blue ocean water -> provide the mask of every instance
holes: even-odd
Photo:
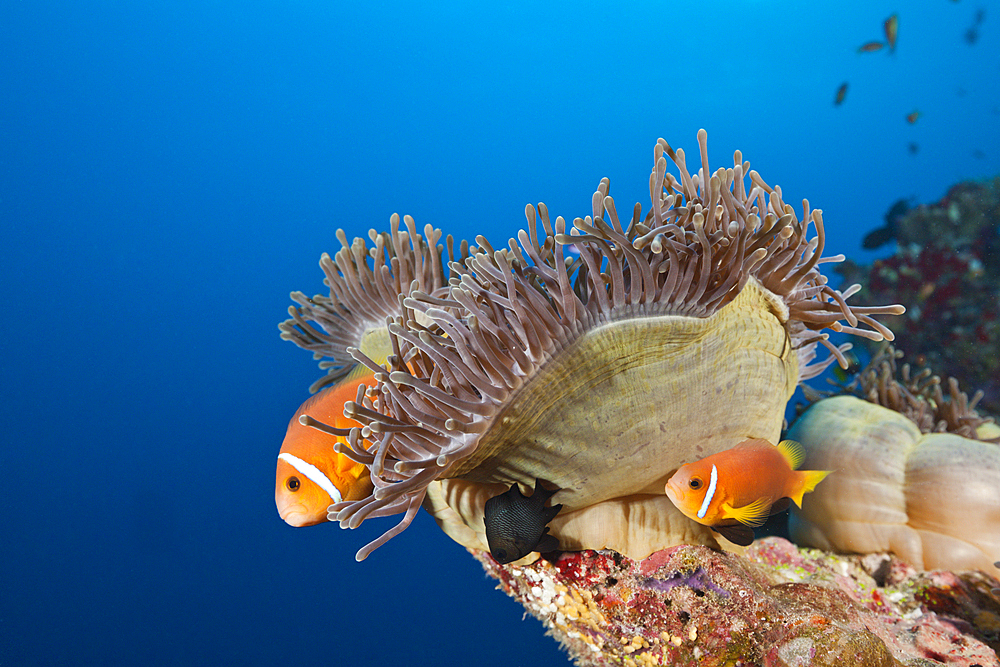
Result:
[[[373,521],[350,533],[330,525],[295,530],[279,520],[273,502],[274,459],[290,417],[320,373],[309,355],[277,337],[292,291],[322,292],[319,255],[336,249],[335,228],[360,237],[399,211],[465,239],[481,233],[500,245],[524,225],[524,204],[545,201],[554,215],[585,216],[599,178],[608,176],[619,207],[648,202],[648,177],[657,136],[694,155],[698,128],[708,129],[711,164],[725,167],[736,148],[791,203],[805,197],[825,212],[829,250],[869,261],[859,242],[898,197],[936,201],[953,182],[1000,173],[1000,10],[995,2],[936,0],[807,3],[783,1],[588,3],[440,3],[234,2],[225,0],[63,3],[9,0],[0,15],[4,55],[0,60],[0,434],[0,665],[401,664],[552,665],[566,662],[557,647],[426,515],[360,565],[353,553],[393,521]],[[857,54],[860,44],[882,38],[882,21],[899,11],[897,51]],[[832,104],[841,82],[850,84],[843,105]]]

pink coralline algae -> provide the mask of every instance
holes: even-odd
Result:
[[[1000,600],[993,590],[998,582],[984,573],[919,572],[891,555],[837,556],[810,549],[799,549],[784,539],[773,537],[756,541],[742,556],[699,546],[678,546],[655,553],[638,562],[612,552],[565,552],[552,560],[540,559],[529,565],[500,565],[485,552],[470,550],[504,591],[522,603],[528,612],[539,619],[577,665],[672,665],[785,667],[839,665],[929,667],[933,665],[1000,667]]]

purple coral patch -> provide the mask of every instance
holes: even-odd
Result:
[[[699,566],[691,572],[676,572],[665,579],[649,578],[642,582],[643,586],[664,592],[669,591],[677,586],[685,586],[702,593],[713,592],[723,597],[729,597],[729,592],[716,585],[709,577],[703,567]]]

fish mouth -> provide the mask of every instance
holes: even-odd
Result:
[[[325,522],[327,520],[325,511],[321,516],[317,516],[315,512],[311,512],[303,505],[297,503],[283,506],[278,508],[279,515],[285,522],[294,527],[304,527],[314,525]]]
[[[669,479],[665,487],[665,492],[669,500],[677,506],[680,507],[684,500],[685,491],[672,479]]]

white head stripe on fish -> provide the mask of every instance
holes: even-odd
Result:
[[[325,474],[315,466],[287,452],[279,453],[278,458],[284,460],[288,463],[300,473],[315,483],[328,493],[334,503],[342,502],[341,493]]]
[[[713,463],[711,473],[709,486],[702,504],[697,514],[697,518],[704,518],[714,496],[716,489],[718,478],[718,474],[716,466]]]

